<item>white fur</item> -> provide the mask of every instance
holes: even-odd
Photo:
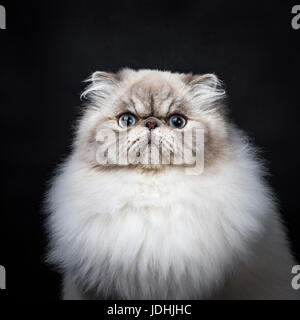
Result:
[[[226,122],[215,106],[224,94],[215,75],[198,76],[187,82],[188,76],[148,70],[135,71],[123,70],[118,77],[102,72],[95,72],[92,77],[92,83],[82,95],[90,97],[90,103],[80,123],[72,154],[61,167],[48,194],[47,202],[49,211],[48,228],[51,240],[50,245],[49,260],[59,267],[64,275],[64,285],[63,294],[65,299],[226,299],[299,299],[299,292],[291,288],[291,269],[294,264],[284,230],[270,190],[263,180],[264,172],[252,149],[235,128]],[[155,110],[162,117],[177,104],[170,106],[173,96],[168,101],[168,92],[173,89],[181,105],[183,96],[191,115],[185,131],[202,124],[201,120],[209,127],[211,151],[208,155],[208,166],[201,175],[187,175],[184,167],[167,166],[155,171],[127,167],[97,168],[92,164],[95,151],[91,138],[92,128],[110,126],[117,131],[118,125],[113,113],[120,99],[126,102],[126,95],[131,91],[131,97],[126,104],[129,112],[134,112],[132,101],[139,112],[147,116],[147,105],[141,96],[149,97],[149,88],[156,94],[155,99],[160,101]],[[154,130],[162,141],[166,141],[172,130],[165,125]],[[140,124],[131,131],[134,139],[141,138],[141,133],[149,130]],[[226,158],[216,151],[226,147]]]
[[[49,222],[52,238],[52,246],[50,260],[61,266],[67,277],[64,298],[86,298],[83,291],[92,292],[92,297],[131,299],[187,299],[210,298],[298,298],[298,293],[292,290],[290,283],[290,271],[294,262],[291,257],[284,233],[268,189],[261,179],[261,170],[246,147],[239,145],[235,150],[234,156],[224,164],[218,173],[204,173],[199,176],[186,176],[183,169],[171,168],[156,174],[142,173],[135,170],[125,169],[110,171],[100,171],[97,175],[88,169],[74,154],[66,162],[54,183],[49,195],[49,201],[51,214]]]

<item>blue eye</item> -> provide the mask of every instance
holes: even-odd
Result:
[[[132,126],[136,123],[136,119],[134,115],[130,113],[126,113],[122,115],[119,119],[119,123],[120,127],[124,128],[128,128]]]
[[[171,127],[179,129],[183,128],[185,126],[186,122],[185,118],[180,115],[176,115],[176,114],[170,117],[168,122]]]

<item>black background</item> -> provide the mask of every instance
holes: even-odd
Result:
[[[25,298],[58,298],[60,277],[43,262],[46,240],[43,228],[42,199],[54,168],[69,151],[74,121],[79,113],[81,104],[79,96],[84,87],[82,81],[94,70],[115,71],[123,67],[148,68],[197,73],[214,72],[225,82],[231,116],[238,125],[248,133],[267,160],[271,174],[269,180],[278,197],[283,218],[286,222],[294,254],[300,262],[300,240],[298,151],[299,145],[299,118],[300,32],[291,28],[291,9],[295,2],[283,1],[219,1],[215,0],[197,1],[48,1],[15,1],[0,1],[7,11],[7,30],[0,30],[0,99],[2,119],[1,124],[1,179],[2,183],[0,233],[0,263],[7,269],[7,291],[9,295]]]

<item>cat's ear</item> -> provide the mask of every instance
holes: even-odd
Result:
[[[221,86],[220,80],[218,78],[215,74],[209,73],[210,74],[198,75],[191,75],[191,76],[188,83],[190,86],[199,85],[203,85],[213,88],[211,89],[215,89],[219,86]]]
[[[91,76],[91,81],[95,83],[104,82],[113,84],[115,83],[116,85],[119,80],[118,75],[119,74],[105,72],[99,71],[95,71]]]
[[[225,97],[225,91],[222,86],[221,82],[215,74],[209,74],[197,75],[187,74],[183,80],[186,84],[190,93],[191,93],[193,98],[199,103],[212,106],[215,102]]]
[[[102,100],[110,96],[117,87],[120,80],[118,74],[111,73],[99,71],[96,71],[85,81],[90,83],[83,93],[82,92],[81,98],[97,98],[101,100]]]

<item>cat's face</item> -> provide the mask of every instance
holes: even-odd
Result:
[[[224,95],[224,91],[220,89],[219,80],[213,75],[209,74],[200,76],[148,70],[135,71],[126,69],[116,74],[97,72],[92,75],[91,84],[82,95],[88,99],[87,107],[79,128],[76,146],[86,160],[95,167],[119,167],[123,166],[140,167],[150,169],[159,169],[165,166],[192,166],[203,158],[205,166],[222,156],[227,140],[227,126],[223,113],[221,101]]]

